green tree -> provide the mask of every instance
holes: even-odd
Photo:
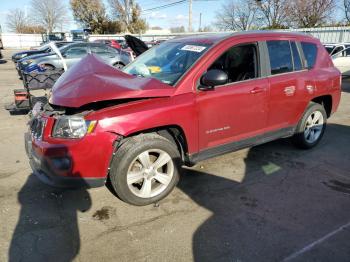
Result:
[[[178,27],[174,27],[170,28],[171,33],[184,33],[185,31],[185,27],[184,26],[180,26]]]
[[[108,33],[116,33],[121,32],[121,23],[117,21],[110,20],[106,13],[106,10],[102,0],[71,0],[70,2],[71,8],[73,12],[74,20],[76,21],[85,27],[91,29],[93,33],[101,34]]]
[[[109,0],[109,4],[111,8],[113,17],[117,19],[122,25],[123,31],[128,31],[131,33],[144,33],[147,29],[147,24],[145,20],[141,18],[141,9],[139,5],[133,0]]]

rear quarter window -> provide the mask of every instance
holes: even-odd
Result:
[[[308,69],[312,69],[314,66],[316,61],[317,55],[317,45],[313,43],[303,42],[301,42],[301,44],[304,55],[307,62],[307,67]]]

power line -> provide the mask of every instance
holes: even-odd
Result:
[[[143,10],[141,11],[144,12],[148,12],[157,10],[162,9],[163,9],[177,5],[187,2],[189,0],[182,0],[178,1],[164,5],[151,8]]]

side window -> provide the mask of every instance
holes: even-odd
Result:
[[[299,52],[297,47],[296,43],[292,41],[291,44],[293,58],[294,70],[295,71],[297,71],[302,70],[302,65]]]
[[[65,54],[67,57],[72,58],[78,58],[83,56],[87,54],[87,52],[86,47],[73,47],[69,49],[68,49]]]
[[[228,77],[228,83],[230,83],[252,79],[259,77],[258,68],[258,49],[256,43],[249,43],[251,44],[246,44],[232,47],[219,57],[208,69],[208,71],[214,69],[219,69],[227,73]]]
[[[273,75],[290,72],[293,71],[293,67],[291,50],[289,41],[279,40],[274,40],[272,41],[267,41],[267,45],[269,54],[271,70],[271,74]]]
[[[103,46],[91,46],[90,49],[92,53],[97,54],[105,54],[107,53],[107,49]]]
[[[344,52],[345,50],[345,56],[350,56],[350,46],[348,45],[346,45],[345,48]]]
[[[314,67],[316,61],[317,53],[317,48],[316,44],[304,42],[301,42],[301,44],[305,58],[306,58],[307,64],[308,69],[310,69]]]

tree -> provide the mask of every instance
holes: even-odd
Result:
[[[273,29],[286,28],[289,23],[288,16],[289,4],[290,0],[256,0],[256,1],[258,8],[264,19],[265,24],[268,29]]]
[[[344,5],[345,17],[348,23],[350,23],[350,0],[344,0],[343,3]]]
[[[173,33],[184,33],[185,31],[185,27],[183,26],[179,26],[181,27],[174,27],[170,28],[170,32]]]
[[[233,31],[236,30],[250,30],[253,26],[258,24],[257,10],[257,6],[254,0],[239,0],[233,1],[235,0],[230,0],[223,4],[220,10],[216,14],[216,18],[215,25],[221,30],[229,30]]]
[[[334,13],[336,6],[336,0],[310,0],[306,1],[302,0],[291,0],[288,9],[288,14],[293,25],[306,28],[315,27],[323,25],[330,21],[333,13]]]
[[[25,15],[25,12],[21,9],[17,8],[9,11],[7,15],[7,23],[6,23],[9,30],[16,33],[24,33],[24,27],[25,27],[27,23],[27,19]]]
[[[71,0],[70,3],[73,14],[74,19],[85,27],[91,29],[93,33],[100,33],[98,34],[104,33],[106,25],[110,22],[107,16],[104,4],[101,0]]]
[[[62,1],[50,0],[31,0],[31,8],[32,16],[37,25],[43,26],[48,32],[52,32],[56,28],[61,25],[65,22],[66,18],[67,11],[65,6]]]
[[[121,22],[124,30],[122,31],[128,31],[132,33],[141,33],[145,32],[147,28],[147,24],[145,20],[140,17],[141,13],[141,9],[139,5],[133,0],[109,0],[109,4],[111,8],[113,16],[114,17],[119,21]]]
[[[46,32],[46,29],[44,27],[36,25],[27,25],[23,28],[22,33],[29,34],[42,34]]]
[[[213,28],[209,25],[207,25],[205,26],[198,31],[200,32],[213,32]]]

